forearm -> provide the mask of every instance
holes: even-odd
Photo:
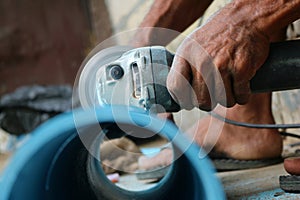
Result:
[[[155,0],[155,1],[149,11],[146,15],[139,27],[141,28],[148,27],[157,27],[169,29],[174,30],[178,32],[182,32],[190,25],[202,15],[212,1],[213,0]],[[153,33],[153,29],[145,29],[140,31],[142,33],[138,33],[136,39],[137,43],[148,44],[164,43],[166,44],[172,40],[176,36],[175,34],[167,35],[159,35],[153,38],[153,34],[157,35],[158,30]],[[160,39],[160,38],[164,38],[164,41],[152,41]]]
[[[246,0],[234,0],[232,3],[225,7],[226,10],[228,10],[227,15],[231,16],[230,24],[234,25],[238,25],[251,26],[255,28],[259,31],[263,33],[269,38],[275,33],[276,33],[294,21],[300,18],[300,0]]]
[[[144,19],[140,26],[141,27],[160,27],[175,30],[180,32],[184,30],[203,14],[211,2],[213,0],[155,0],[153,5]]]

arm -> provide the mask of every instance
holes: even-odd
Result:
[[[177,32],[182,32],[190,25],[201,16],[212,1],[213,0],[155,0],[155,1],[149,11],[146,15],[139,27],[143,29],[137,30],[139,31],[136,35],[134,42],[140,45],[156,45],[154,44],[164,45],[168,44],[172,39],[176,37],[175,31],[170,37],[170,32],[166,31],[161,32],[151,28],[154,27],[158,27],[175,30]],[[150,28],[144,28],[148,26]]]
[[[218,102],[225,106],[230,107],[237,103],[242,104],[247,103],[250,93],[249,81],[267,58],[269,46],[273,34],[279,32],[290,23],[299,18],[300,18],[300,0],[263,0],[235,0],[226,6],[204,26],[191,34],[189,39],[186,39],[178,50],[171,69],[167,82],[168,88],[175,99],[177,99],[182,106],[189,109],[195,106],[205,110],[212,110]],[[210,77],[204,75],[205,66],[214,66],[219,72],[223,81],[217,81]],[[192,88],[188,88],[181,76],[191,84]],[[209,64],[207,60],[212,60]]]

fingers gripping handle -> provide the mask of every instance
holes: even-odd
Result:
[[[255,76],[250,80],[250,86],[252,93],[257,93],[277,91],[283,90],[294,89],[300,89],[300,40],[295,40],[293,41],[288,41],[276,43],[272,43],[270,46],[270,50],[269,55],[267,59],[260,69],[256,72]],[[168,112],[176,112],[180,110],[180,108],[176,102],[173,99],[170,103],[162,105]],[[174,55],[170,55],[169,59],[172,60]],[[160,99],[160,96],[155,97]],[[171,63],[169,60],[170,65],[171,67]]]

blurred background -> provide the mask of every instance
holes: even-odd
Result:
[[[122,1],[114,0],[67,0],[63,1],[57,0],[50,1],[44,0],[0,0],[0,126],[0,170],[1,168],[1,160],[5,159],[4,155],[16,145],[16,137],[12,137],[9,133],[16,132],[17,136],[29,131],[37,125],[55,114],[70,108],[70,97],[77,72],[82,62],[90,51],[98,44],[114,34],[125,30],[129,30],[137,27],[151,5],[153,1],[133,0]],[[32,85],[45,86],[59,85],[66,88],[51,88],[31,87]],[[45,104],[51,104],[49,98],[62,106],[52,105],[45,110]],[[24,86],[30,87],[14,94],[17,89]],[[45,117],[45,113],[49,115]]]
[[[152,4],[154,0],[128,0],[124,1],[116,0],[54,0],[50,1],[44,0],[0,0],[0,98],[22,86],[31,85],[68,85],[72,87],[78,70],[82,62],[87,55],[97,44],[115,34],[127,30],[137,28]],[[273,95],[273,109],[277,123],[287,123],[300,122],[299,105],[300,93],[296,91],[278,92]],[[191,112],[183,111],[176,115],[175,119],[184,131],[189,126],[200,117],[198,109]],[[211,14],[209,10],[215,10],[215,7],[220,7],[218,1],[214,1],[204,18]],[[4,137],[0,129],[0,150],[2,142],[8,138]],[[199,22],[196,22],[187,32],[198,26]],[[293,37],[293,30],[289,29],[288,36]]]
[[[0,0],[0,96],[6,93],[11,92],[20,86],[35,84],[73,84],[78,69],[81,63],[89,51],[100,42],[106,39],[114,33],[137,27],[142,18],[153,1],[130,0],[125,2],[114,0],[68,0],[64,1],[56,0],[51,1],[41,0]]]

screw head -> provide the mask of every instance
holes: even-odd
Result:
[[[121,66],[117,65],[115,65],[111,67],[110,72],[111,77],[115,80],[121,79],[123,77],[124,73],[124,71]]]

